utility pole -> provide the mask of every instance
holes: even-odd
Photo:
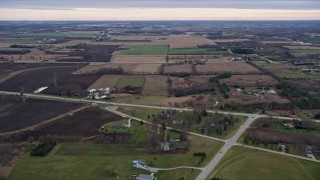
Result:
[[[53,75],[53,86],[56,87],[57,85],[57,79],[56,72],[54,72]]]

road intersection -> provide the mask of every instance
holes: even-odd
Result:
[[[204,167],[200,168],[196,167],[185,166],[172,168],[162,168],[164,169],[157,168],[153,168],[152,171],[164,170],[168,170],[180,168],[192,168],[201,170],[201,172],[196,179],[199,180],[205,180],[216,167],[231,147],[236,146],[240,146],[248,148],[255,149],[271,153],[279,154],[287,156],[311,161],[315,162],[320,163],[320,160],[311,159],[306,157],[299,156],[281,152],[250,146],[238,143],[237,141],[240,137],[253,122],[257,119],[263,117],[270,117],[270,116],[258,114],[247,113],[233,112],[219,111],[207,110],[207,112],[214,113],[230,114],[231,115],[245,116],[249,118],[245,122],[230,139],[226,139],[228,140],[208,136],[192,132],[187,132],[193,135],[215,140],[221,141],[225,143],[224,145],[211,161]],[[108,105],[110,106],[105,109],[123,117],[145,122],[146,123],[153,124],[152,122],[146,121],[142,119],[131,116],[121,112],[117,111],[117,106],[136,107],[141,108],[164,109],[172,109],[180,111],[193,111],[193,109],[185,108],[168,107],[160,106],[143,105],[122,103],[110,102],[102,101],[87,99],[83,99],[67,98],[63,97],[46,95],[38,94],[25,93],[24,96],[31,98],[43,99],[50,100],[70,102],[85,103],[92,103]],[[20,95],[20,93],[16,92],[0,91],[0,94],[9,95]],[[292,117],[273,116],[273,118],[290,120],[297,119]],[[169,129],[174,129],[171,127],[166,127]]]

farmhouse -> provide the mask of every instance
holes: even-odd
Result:
[[[143,169],[148,170],[148,168],[145,161],[143,160],[133,160],[132,163],[134,168]]]

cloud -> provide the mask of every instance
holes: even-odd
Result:
[[[0,0],[0,7],[5,8],[42,9],[49,9],[90,8],[101,8],[99,9],[108,8],[226,8],[249,9],[284,9],[301,10],[305,10],[320,9],[320,0]]]
[[[288,10],[266,9],[243,9],[221,8],[147,8],[76,8],[71,11],[69,10],[44,10],[22,9],[0,8],[1,13],[0,20],[319,20],[320,14],[320,10]]]

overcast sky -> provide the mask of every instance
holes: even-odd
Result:
[[[0,19],[3,20],[296,20],[320,20],[320,0],[0,0]]]

